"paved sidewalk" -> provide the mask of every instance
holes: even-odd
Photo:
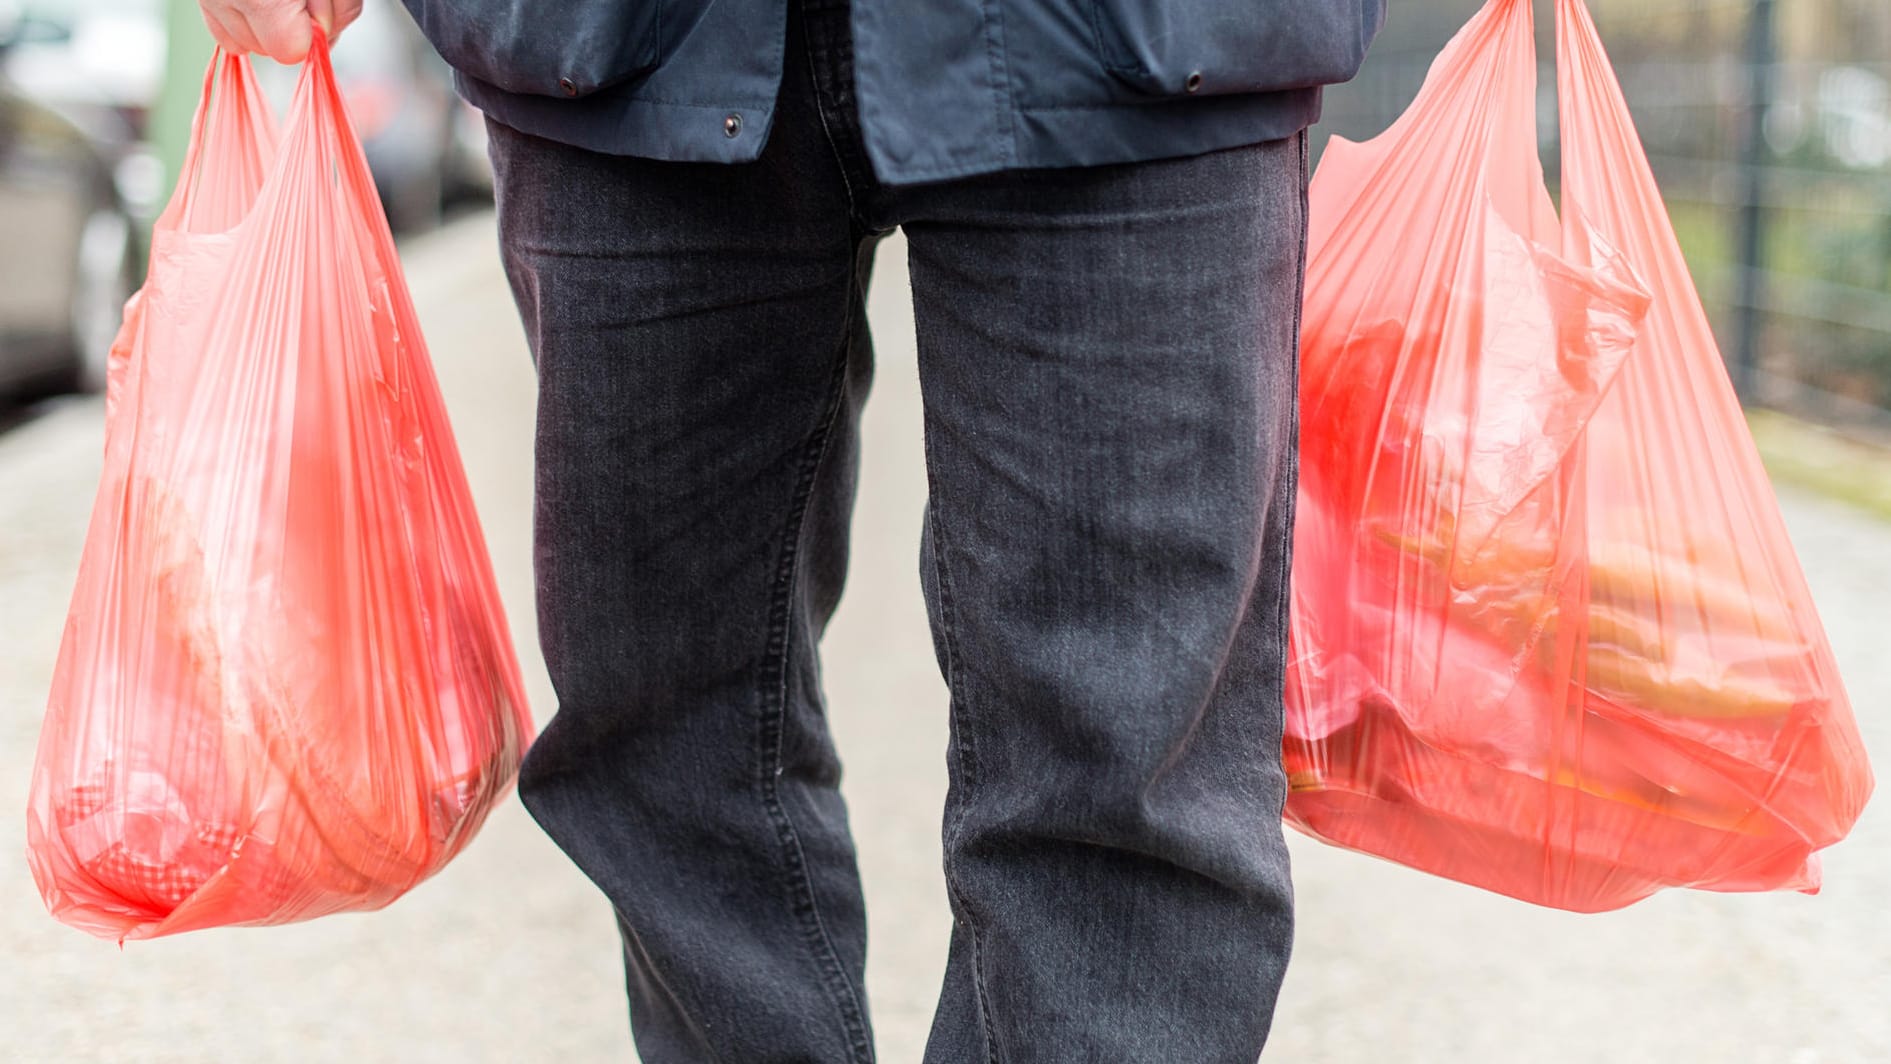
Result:
[[[386,911],[272,929],[219,931],[115,949],[47,918],[23,862],[23,806],[38,723],[96,477],[101,411],[96,400],[67,400],[0,434],[0,778],[0,1062],[603,1062],[630,1058],[614,932],[606,906],[510,801],[458,863]],[[1740,897],[1675,892],[1614,915],[1583,917],[1541,910],[1296,838],[1300,937],[1268,1059],[1303,1064],[1577,1064],[1876,1064],[1891,1056],[1891,821],[1880,800],[1850,841],[1828,853],[1824,895]],[[850,589],[826,644],[826,675],[870,901],[872,997],[884,1061],[918,1061],[942,967],[948,919],[939,871],[937,818],[944,791],[945,696],[932,660],[915,569],[923,491],[917,390],[902,242],[883,244],[871,308],[882,360],[866,420],[866,452]],[[408,246],[408,271],[469,467],[521,650],[535,647],[530,591],[529,508],[533,377],[493,249],[491,218],[482,214]],[[1891,580],[1891,528],[1819,500],[1790,495],[1787,512],[1873,748],[1891,766],[1891,663],[1881,625]],[[541,663],[528,656],[528,681],[541,723],[553,708]]]

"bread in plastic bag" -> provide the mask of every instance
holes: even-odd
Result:
[[[1560,219],[1537,160],[1534,34],[1529,0],[1491,0],[1438,56],[1416,101],[1383,135],[1363,144],[1334,139],[1312,182],[1302,378],[1302,482],[1297,504],[1287,719],[1288,822],[1319,838],[1539,904],[1587,912],[1622,907],[1667,886],[1736,891],[1817,888],[1816,852],[1846,835],[1872,789],[1870,769],[1826,638],[1612,71],[1581,0],[1557,0],[1562,166]]]

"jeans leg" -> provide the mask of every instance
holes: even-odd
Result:
[[[921,571],[952,708],[950,787],[944,831],[947,882],[955,920],[948,969],[926,1061],[1252,1064],[1263,1047],[1292,941],[1291,883],[1280,818],[1287,785],[1279,762],[1291,516],[1296,470],[1297,321],[1304,250],[1304,138],[1127,166],[1001,174],[917,189],[904,198],[926,415],[930,500]]]
[[[527,756],[519,782],[525,806],[615,906],[623,941],[633,1032],[646,1064],[872,1061],[863,979],[866,928],[855,860],[821,701],[816,644],[841,592],[856,466],[858,416],[872,372],[864,302],[874,243],[849,220],[845,188],[799,80],[790,76],[764,158],[747,166],[687,165],[597,155],[493,126],[502,252],[539,372],[535,548],[541,639],[560,707]]]

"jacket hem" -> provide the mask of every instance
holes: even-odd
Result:
[[[1186,156],[1290,137],[1319,119],[1320,89],[1305,89],[1273,93],[1071,106],[1019,107],[1013,113],[1008,136],[940,156],[890,159],[881,124],[901,121],[900,116],[883,112],[862,115],[867,154],[877,180],[889,186],[922,184],[1008,170],[1116,164]],[[460,95],[493,119],[519,131],[599,153],[680,162],[742,163],[759,158],[772,126],[775,100],[715,105],[653,99],[606,91],[572,100],[510,93],[463,73],[455,73]],[[724,132],[730,115],[739,117],[739,135]]]

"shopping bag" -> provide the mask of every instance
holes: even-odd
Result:
[[[509,787],[532,725],[476,513],[389,232],[318,31],[280,141],[246,58],[219,53],[209,68],[180,185],[155,226],[148,280],[129,306],[110,367],[105,460],[38,748],[29,801],[28,846],[32,872],[50,912],[70,925],[121,941],[222,925],[273,924],[386,905],[458,854]]]
[[[1413,105],[1382,136],[1361,144],[1334,139],[1312,181],[1302,358],[1302,483],[1297,502],[1285,745],[1288,823],[1324,840],[1546,906],[1589,912],[1624,906],[1667,886],[1742,891],[1817,888],[1816,851],[1845,836],[1873,787],[1864,749],[1804,579],[1607,58],[1582,0],[1557,0],[1559,107],[1563,166],[1560,206],[1550,199],[1537,155],[1534,31],[1530,0],[1490,0],[1439,55]]]

